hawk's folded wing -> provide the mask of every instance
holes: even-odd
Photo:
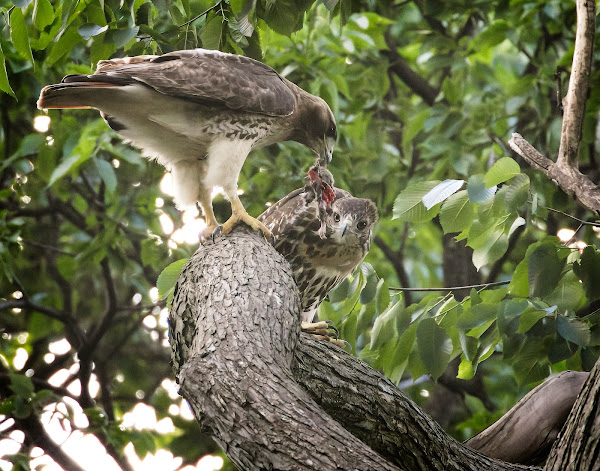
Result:
[[[273,116],[286,116],[292,114],[296,108],[296,98],[289,86],[295,86],[284,79],[271,67],[249,58],[241,56],[200,49],[173,52],[158,56],[146,56],[100,61],[96,72],[92,75],[69,75],[62,80],[66,83],[79,82],[96,82],[123,85],[141,83],[163,94],[206,105],[220,106],[235,110],[258,113]]]

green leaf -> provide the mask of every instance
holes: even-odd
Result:
[[[431,112],[431,108],[428,107],[423,110],[419,112],[408,120],[403,130],[402,137],[402,145],[405,146],[412,142],[415,137],[423,130],[423,126],[425,121],[429,116]]]
[[[40,31],[44,30],[44,28],[52,23],[54,19],[54,11],[51,4],[49,0],[35,0],[35,3],[33,11],[33,23],[36,28]]]
[[[305,11],[311,6],[312,2],[299,2],[296,0],[278,0],[265,2],[265,10],[262,17],[269,27],[278,33],[287,36],[296,31],[302,28],[303,24],[304,16]]]
[[[546,316],[546,312],[542,310],[528,309],[520,315],[519,322],[519,326],[516,332],[519,333],[524,333],[528,331],[540,320]]]
[[[50,66],[53,64],[70,51],[71,51],[74,46],[83,39],[75,28],[68,28],[63,34],[56,43],[54,43],[50,52],[46,59],[46,65]]]
[[[433,187],[428,193],[423,196],[422,201],[427,210],[444,201],[459,190],[465,184],[464,180],[458,180],[448,179]]]
[[[365,262],[360,265],[360,269],[365,277],[366,283],[360,294],[359,300],[361,304],[368,304],[375,298],[378,282],[379,281],[376,273],[373,268],[370,264]]]
[[[208,21],[203,30],[200,36],[203,47],[207,49],[219,50],[221,48],[223,40],[223,32],[224,20],[222,16],[216,16],[209,21]]]
[[[457,378],[464,380],[468,380],[473,378],[476,371],[476,368],[471,361],[468,360],[465,355],[461,355],[461,361],[459,365],[458,371]]]
[[[389,378],[396,383],[400,380],[405,368],[416,338],[416,332],[418,325],[417,323],[413,323],[410,327],[403,332],[399,337],[393,354],[393,364],[396,366]]]
[[[16,99],[16,95],[10,85],[8,78],[5,59],[2,48],[0,43],[0,90],[10,95]]]
[[[580,346],[585,347],[589,345],[591,339],[591,335],[589,325],[584,321],[574,318],[570,318],[564,315],[558,315],[556,321],[556,329],[561,336],[567,340]]]
[[[551,294],[557,285],[560,278],[565,261],[558,258],[556,247],[551,243],[547,242],[542,244],[535,248],[529,257],[528,264],[528,271],[529,293],[529,297],[541,297]]]
[[[530,182],[529,177],[525,174],[517,174],[506,190],[504,204],[506,212],[511,212],[515,211],[528,201],[529,195]]]
[[[33,396],[34,392],[34,386],[32,380],[28,377],[24,375],[20,374],[13,373],[9,373],[10,385],[10,389],[17,395],[25,399],[29,399]]]
[[[148,453],[154,453],[156,450],[156,443],[153,435],[151,432],[143,430],[141,431],[136,430],[132,432],[131,440],[135,450],[136,454],[142,459],[144,459]]]
[[[397,318],[402,312],[404,307],[402,300],[393,305],[388,309],[376,318],[371,333],[371,337],[370,348],[372,351],[377,349],[392,339],[396,334],[396,324]]]
[[[53,171],[47,186],[50,187],[58,180],[64,176],[71,171],[75,170],[78,167],[90,157],[80,156],[82,155],[75,154],[63,160]]]
[[[124,46],[137,36],[139,30],[139,26],[129,28],[121,29],[110,29],[107,31],[105,36],[106,40],[114,44],[118,49]]]
[[[77,30],[81,37],[87,40],[94,36],[95,36],[104,32],[108,29],[108,25],[101,26],[91,23],[86,23],[79,26]]]
[[[428,181],[426,182],[421,182],[410,185],[398,195],[394,203],[393,212],[393,219],[399,219],[408,222],[425,222],[432,219],[437,213],[436,207],[427,210],[422,202],[422,198],[433,188],[440,182],[438,181]]]
[[[501,302],[498,311],[498,329],[502,334],[509,335],[514,334],[518,328],[518,324],[516,321],[519,317],[529,306],[528,301],[523,299],[509,299]]]
[[[600,298],[600,253],[591,246],[587,246],[583,251],[578,262],[573,263],[573,271],[582,282],[586,295],[589,301],[593,301]]]
[[[487,187],[492,187],[508,180],[519,174],[520,174],[520,168],[517,162],[508,157],[503,157],[496,162],[487,172],[484,178],[484,182]]]
[[[189,259],[186,258],[175,261],[162,270],[157,279],[156,285],[158,289],[160,299],[166,298],[173,290],[183,267]]]
[[[479,34],[473,38],[471,47],[477,50],[498,45],[502,42],[507,39],[507,33],[511,28],[505,19],[499,19],[490,24],[490,25]]]
[[[458,339],[460,343],[463,354],[468,361],[472,361],[476,355],[477,349],[479,343],[478,339],[471,336],[466,335],[464,331],[460,330],[458,333]]]
[[[375,311],[377,315],[379,315],[387,310],[390,302],[389,287],[384,279],[380,279],[377,285],[375,299]]]
[[[481,175],[474,175],[469,178],[467,185],[467,189],[469,200],[473,203],[480,203],[485,201],[492,197],[496,193],[497,189],[497,185],[487,188],[484,182],[484,177]]]
[[[106,188],[109,193],[114,193],[117,186],[117,181],[113,166],[110,163],[103,159],[98,158],[94,160],[100,176],[105,184]]]
[[[32,52],[31,50],[26,22],[22,10],[19,8],[13,8],[10,17],[11,39],[15,48],[20,55],[31,62],[34,63]]]
[[[489,234],[484,243],[478,247],[474,249],[472,260],[477,270],[486,265],[493,263],[502,257],[508,248],[509,241],[507,235],[500,229]]]
[[[425,318],[418,324],[416,335],[418,348],[420,357],[428,372],[433,376],[435,380],[444,372],[450,360],[452,352],[452,343],[450,338],[444,330],[437,323],[433,318]]]
[[[474,211],[472,203],[470,201],[466,190],[462,190],[452,196],[442,205],[439,216],[440,218],[440,222],[445,233],[459,232],[470,227],[474,217]]]
[[[457,327],[464,330],[468,330],[483,324],[488,321],[496,317],[498,307],[497,305],[481,303],[471,307],[471,308],[464,311],[460,316],[457,322]]]

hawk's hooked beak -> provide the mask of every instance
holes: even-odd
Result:
[[[347,215],[343,221],[343,224],[340,237],[343,238],[346,232],[353,224],[352,216],[348,215],[348,217]]]
[[[333,149],[336,143],[335,139],[325,136],[323,138],[323,149],[319,156],[319,161],[322,166],[327,166],[331,162],[332,158]]]

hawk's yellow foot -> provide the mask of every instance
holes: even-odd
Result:
[[[332,343],[340,348],[344,348],[350,345],[345,341],[338,338],[338,332],[333,325],[325,321],[314,322],[316,323],[302,321],[301,326],[302,331],[311,335],[320,340]]]
[[[267,240],[271,240],[272,236],[271,231],[261,222],[255,218],[249,215],[241,203],[238,198],[231,198],[232,215],[221,227],[222,234],[229,234],[238,223],[243,222],[253,229],[254,231],[261,230]]]

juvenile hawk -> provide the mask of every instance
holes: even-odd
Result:
[[[257,218],[273,233],[276,250],[282,254],[291,265],[301,298],[302,319],[304,326],[312,321],[319,305],[328,293],[350,275],[369,251],[372,230],[377,218],[377,210],[375,204],[368,199],[356,198],[346,191],[334,187],[335,199],[328,203],[326,193],[323,198],[315,194],[314,187],[309,183],[305,188],[297,189],[273,205]],[[322,206],[328,206],[322,221],[319,213]]]
[[[211,188],[221,186],[231,202],[232,216],[222,227],[223,233],[229,233],[237,222],[242,221],[268,235],[266,227],[246,212],[237,194],[237,181],[242,166],[251,149],[289,140],[300,142],[316,153],[322,166],[329,163],[337,135],[335,119],[329,107],[323,100],[304,91],[266,65],[247,57],[201,49],[172,52],[159,56],[151,55],[100,61],[94,75],[68,75],[60,84],[50,85],[42,90],[38,103],[40,109],[65,108],[96,108],[111,128],[142,151],[146,157],[156,160],[172,171],[176,206],[183,208],[200,202],[208,225],[203,236],[209,236],[218,225],[212,209]]]

